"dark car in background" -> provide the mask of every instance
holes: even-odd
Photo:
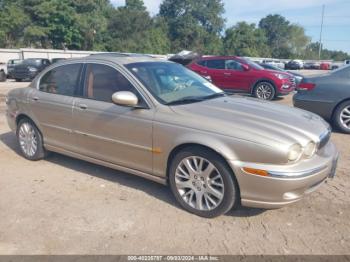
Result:
[[[304,69],[320,69],[320,63],[318,62],[305,62],[304,65]]]
[[[13,73],[15,65],[22,63],[23,60],[21,59],[10,59],[9,61],[8,59],[7,66],[7,78],[13,78]]]
[[[187,66],[192,70],[206,78],[210,79],[216,86],[228,92],[242,92],[251,94],[257,98],[265,100],[271,100],[280,95],[286,95],[295,90],[296,85],[294,77],[287,73],[279,71],[267,70],[255,63],[245,58],[233,56],[212,56],[208,57],[201,57]]]
[[[282,69],[279,67],[269,64],[264,63],[260,63],[258,64],[264,68],[264,69],[278,71],[284,72],[290,74],[295,77],[296,82],[297,86],[302,80],[304,76],[300,74],[290,71],[287,71],[283,69]]]
[[[293,60],[289,61],[289,62],[285,64],[285,69],[294,70],[299,70],[304,68],[304,65],[302,61],[300,60]]]
[[[350,134],[350,66],[346,66],[333,71],[327,75],[304,78],[298,87],[298,93],[293,97],[294,106],[313,112],[321,116],[326,120],[330,122],[342,132]]]
[[[15,65],[13,72],[13,77],[16,81],[31,80],[40,72],[52,63],[50,61],[49,59],[35,58],[30,58],[22,61],[22,63]]]

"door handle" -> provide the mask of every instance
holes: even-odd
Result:
[[[200,71],[201,74],[207,74],[207,71]]]
[[[37,96],[33,97],[32,98],[33,101],[38,101],[39,99],[39,97],[35,97]]]
[[[224,73],[225,76],[231,76],[233,74],[229,73]]]
[[[79,104],[78,107],[82,110],[86,110],[87,109],[87,105],[83,104]]]

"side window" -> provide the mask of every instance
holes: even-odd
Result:
[[[201,66],[206,67],[207,65],[206,61],[207,62],[206,60],[199,60],[201,61],[197,61],[197,64]]]
[[[71,96],[77,95],[78,91],[80,71],[81,71],[81,64],[71,64],[69,65],[64,65],[53,69],[46,73],[41,79],[39,85],[39,90],[45,92],[56,94]]]
[[[96,100],[107,102],[112,102],[112,96],[115,92],[122,91],[129,91],[134,93],[140,100],[140,97],[138,93],[131,83],[119,72],[115,69],[111,67],[106,65],[96,64],[88,64],[86,69],[85,90],[85,97]]]
[[[242,65],[236,61],[234,60],[226,60],[225,63],[225,68],[229,70],[243,71]]]
[[[225,69],[225,60],[207,60],[207,67],[213,69]]]

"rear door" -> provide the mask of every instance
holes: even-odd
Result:
[[[76,147],[76,145],[72,131],[73,122],[72,119],[72,110],[74,97],[80,94],[80,80],[82,67],[82,63],[75,63],[56,67],[44,74],[38,82],[38,87],[33,89],[29,95],[28,99],[34,120],[39,126],[44,138],[44,143],[56,147],[74,151]]]
[[[74,105],[74,132],[76,135],[79,147],[79,153],[99,160],[140,171],[148,173],[152,173],[152,127],[153,123],[154,109],[148,107],[146,102],[143,97],[123,73],[113,65],[93,63],[87,63],[85,71],[85,83],[84,96],[76,101]],[[134,93],[139,99],[139,104],[144,106],[144,109],[137,109],[130,107],[117,105],[112,102],[112,95],[118,91],[129,91]]]
[[[209,75],[210,76],[213,83],[220,88],[224,88],[226,87],[225,80],[226,82],[225,75],[225,60],[223,59],[209,59],[211,60],[206,60],[207,75]]]

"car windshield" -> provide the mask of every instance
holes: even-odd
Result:
[[[39,59],[26,59],[21,63],[28,65],[37,65],[41,63],[41,60]]]
[[[248,59],[242,58],[240,58],[241,61],[247,64],[251,67],[257,70],[264,70],[264,68],[258,64]]]
[[[9,64],[18,64],[22,63],[22,60],[11,60],[10,59]]]
[[[202,101],[224,95],[224,92],[202,77],[179,64],[168,62],[142,62],[140,63],[134,63],[126,66],[145,86],[160,103],[169,105],[191,103]]]

